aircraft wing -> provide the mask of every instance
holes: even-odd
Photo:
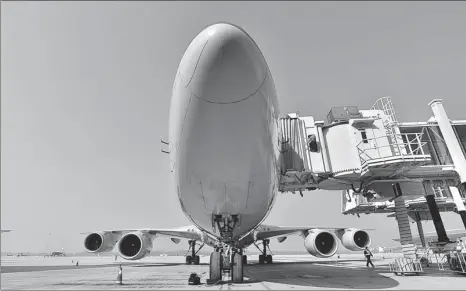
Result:
[[[336,233],[342,232],[351,228],[342,228],[320,227],[286,227],[268,226],[264,226],[256,231],[256,240],[270,239],[276,237],[283,237],[296,234],[302,235],[309,231],[316,230],[316,229],[323,230]],[[373,229],[365,229],[366,231]]]
[[[147,228],[143,229],[137,229],[115,230],[101,230],[101,231],[81,233],[81,234],[100,233],[111,233],[115,234],[124,235],[127,233],[139,231],[139,232],[146,233],[154,235],[162,235],[170,237],[190,239],[197,240],[202,240],[202,236],[198,232],[191,228],[181,229],[182,228],[164,229],[154,229]]]

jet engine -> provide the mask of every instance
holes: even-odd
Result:
[[[96,232],[90,234],[85,238],[84,243],[85,248],[87,252],[94,253],[98,253],[112,251],[114,247],[120,238],[122,233],[104,232]]]
[[[118,249],[120,256],[127,260],[138,260],[143,258],[149,255],[152,250],[153,246],[153,242],[154,236],[146,233],[140,232],[134,232],[132,233],[128,233],[121,238],[118,244]]]
[[[344,232],[340,238],[341,241],[344,247],[352,251],[358,251],[363,250],[366,246],[370,246],[371,242],[370,236],[369,236],[367,232],[362,230],[356,229],[349,229]]]
[[[312,255],[316,257],[323,258],[331,257],[337,252],[338,248],[338,243],[337,238],[334,234],[327,231],[321,230],[311,230],[305,238],[304,245],[307,251]]]

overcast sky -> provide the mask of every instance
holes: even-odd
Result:
[[[83,236],[78,233],[91,230],[147,227],[163,228],[190,224],[181,210],[169,177],[168,156],[161,153],[160,137],[168,137],[168,116],[173,80],[183,53],[195,35],[208,25],[220,21],[232,22],[244,28],[258,43],[270,67],[278,92],[282,115],[294,111],[323,120],[332,106],[355,105],[368,110],[380,96],[392,96],[400,121],[426,121],[432,114],[428,102],[437,97],[442,97],[450,119],[466,119],[466,2],[301,2],[61,2],[1,2],[1,228],[15,231],[1,236],[2,251],[50,251],[63,248],[67,251],[83,251]],[[300,195],[281,194],[266,223],[289,226],[348,226],[377,229],[373,234],[373,244],[394,245],[391,239],[399,236],[395,220],[381,215],[345,216],[341,214],[340,192],[313,191]],[[281,244],[272,243],[272,249],[304,249],[302,238],[294,237]],[[447,228],[462,228],[460,216],[447,213],[444,218]],[[155,248],[186,249],[188,244],[175,245],[167,238],[155,242]],[[426,223],[426,231],[434,231],[432,223]]]

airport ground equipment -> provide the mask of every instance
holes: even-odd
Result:
[[[188,285],[200,285],[201,283],[200,277],[196,274],[198,273],[191,273],[189,278],[188,281]]]
[[[452,252],[455,251],[456,247],[456,243],[446,242],[428,242],[429,248],[432,252],[433,256],[435,257],[435,261],[439,270],[444,271],[445,271],[445,265],[448,265],[450,261],[450,257]]]
[[[405,258],[396,258],[395,261],[389,264],[390,272],[392,272],[396,275],[419,275],[419,274],[424,272],[422,266],[422,265],[419,260],[415,259]]]
[[[463,275],[466,275],[466,254],[460,251],[452,251],[448,260],[450,268],[453,272]]]
[[[425,264],[427,268],[428,267],[432,264],[431,255],[431,251],[430,247],[420,247],[416,248],[416,258],[421,264]]]
[[[444,243],[434,242],[429,244],[436,259],[437,265],[440,270],[445,270],[445,266],[448,266],[450,270],[454,272],[459,274],[466,275],[466,255],[461,248],[461,250],[457,249],[457,243]]]

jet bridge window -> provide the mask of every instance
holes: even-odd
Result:
[[[308,148],[310,152],[318,152],[318,144],[316,138],[317,137],[313,134],[309,135],[308,136]]]
[[[367,134],[365,130],[360,130],[362,139],[364,144],[365,142],[366,144],[368,143]]]

